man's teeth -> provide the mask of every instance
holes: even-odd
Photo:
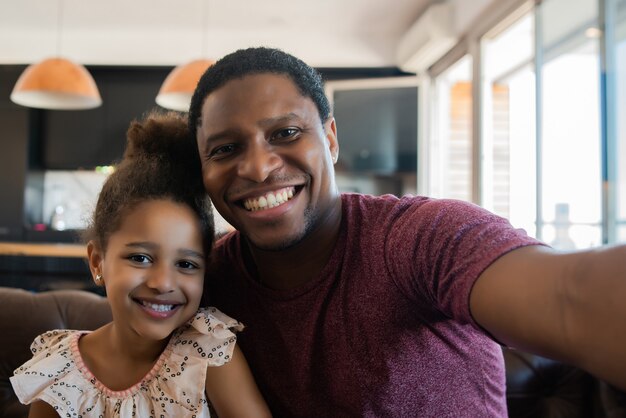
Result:
[[[174,305],[168,304],[155,304],[144,301],[141,301],[142,305],[149,308],[149,309],[160,312],[163,312],[171,310],[174,308]]]
[[[256,198],[252,198],[244,200],[244,207],[250,211],[254,211],[272,208],[279,206],[287,201],[293,197],[295,189],[292,187],[282,189],[268,193],[262,196]]]

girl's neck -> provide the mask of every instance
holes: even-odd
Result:
[[[159,341],[149,340],[138,335],[128,328],[117,327],[115,322],[111,322],[105,330],[105,336],[108,340],[108,344],[111,354],[116,356],[121,360],[126,360],[130,362],[156,362],[163,351],[169,342],[169,338]]]
[[[122,331],[112,322],[79,339],[79,350],[84,363],[94,376],[105,386],[114,391],[126,390],[138,383],[150,372],[169,342],[169,338],[162,341],[153,341],[147,340],[137,335],[130,336]]]

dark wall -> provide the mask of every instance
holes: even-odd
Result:
[[[112,164],[121,158],[126,142],[126,131],[132,119],[140,118],[146,111],[156,107],[155,98],[162,83],[169,72],[170,68],[115,68],[98,67],[89,69],[98,85],[103,102],[102,106],[95,109],[76,111],[43,111],[41,123],[42,139],[42,166],[47,169],[73,170],[78,168],[91,169],[97,166]]]
[[[22,227],[24,212],[24,194],[26,174],[28,167],[27,159],[29,110],[12,103],[9,97],[14,84],[24,67],[15,67],[0,67],[0,196],[1,200],[0,207],[0,240],[20,240],[22,236]]]

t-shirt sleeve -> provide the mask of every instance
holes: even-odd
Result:
[[[386,265],[397,286],[411,299],[423,306],[425,302],[444,315],[460,322],[475,324],[469,309],[469,296],[473,285],[483,271],[498,258],[510,251],[523,246],[542,244],[521,230],[513,228],[507,220],[470,203],[458,200],[402,198],[390,214],[389,229],[386,240],[385,251]]]

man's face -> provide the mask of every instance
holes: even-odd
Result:
[[[311,99],[303,96],[287,76],[272,74],[260,74],[232,80],[210,94],[203,104],[197,139],[202,166],[204,184],[216,208],[227,221],[244,234],[255,247],[267,250],[280,250],[298,243],[312,231],[329,221],[336,213],[338,194],[334,179],[333,163],[336,159],[338,151],[334,118],[322,124],[317,108]]]

